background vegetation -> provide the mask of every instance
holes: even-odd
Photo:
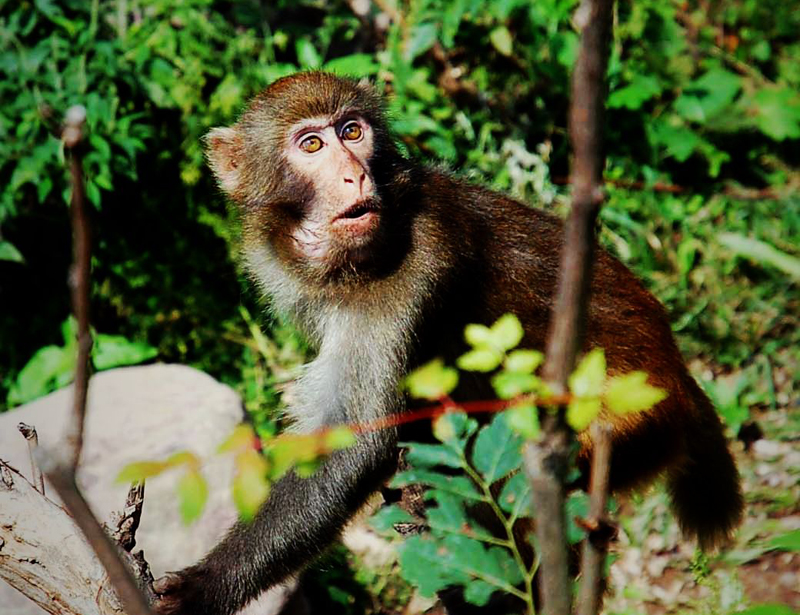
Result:
[[[71,103],[86,105],[90,132],[86,163],[88,197],[93,205],[93,324],[114,352],[98,368],[149,359],[191,364],[240,389],[260,428],[271,432],[279,388],[307,352],[290,328],[273,321],[237,271],[235,225],[203,162],[201,137],[210,127],[233,122],[248,98],[279,76],[302,69],[322,68],[374,79],[387,93],[396,134],[410,155],[437,162],[540,206],[562,211],[567,202],[568,145],[566,131],[568,79],[578,41],[572,22],[576,0],[389,0],[237,2],[209,0],[0,0],[0,408],[17,405],[70,380],[69,299],[66,283],[70,254],[66,175],[59,141],[49,134],[47,107],[57,119]],[[800,7],[784,0],[639,0],[618,3],[609,79],[607,138],[609,199],[602,212],[602,241],[640,276],[669,309],[682,348],[734,434],[747,444],[761,436],[789,449],[796,445],[800,308]],[[779,484],[766,483],[752,458],[742,457],[754,516],[768,525],[752,525],[742,539],[742,554],[717,587],[736,587],[736,568],[774,551],[769,542],[776,519],[798,519],[798,472],[778,454],[759,458],[759,463],[778,461]],[[659,495],[636,508],[659,511]],[[340,598],[343,610],[358,592],[348,589]],[[647,541],[647,531],[630,529],[631,540]],[[385,587],[384,581],[371,579],[365,585]]]

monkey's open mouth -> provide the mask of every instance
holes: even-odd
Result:
[[[342,220],[356,220],[373,213],[377,213],[378,209],[377,204],[370,200],[364,200],[356,203],[348,208],[334,219],[334,222]]]

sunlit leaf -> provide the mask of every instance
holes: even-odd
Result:
[[[510,352],[507,357],[504,366],[506,370],[514,372],[527,373],[533,373],[544,360],[544,354],[538,351],[532,350],[518,349]]]
[[[351,447],[356,443],[356,436],[354,432],[351,428],[344,426],[339,426],[329,430],[324,436],[324,443],[326,448],[330,451],[339,450]]]
[[[608,408],[617,414],[624,414],[638,412],[651,408],[668,396],[668,392],[663,389],[647,384],[648,373],[641,371],[636,371],[630,373],[610,378],[608,382],[604,400]]]
[[[270,486],[267,476],[268,465],[264,457],[255,451],[249,451],[236,456],[236,463],[237,472],[233,482],[233,494],[234,502],[241,518],[246,521],[252,520],[263,502],[268,498]]]
[[[490,32],[490,41],[498,52],[505,56],[511,56],[513,51],[513,41],[512,36],[509,30],[506,26],[498,26]]]
[[[492,333],[490,329],[484,325],[478,324],[468,324],[465,328],[465,338],[468,343],[474,347],[482,347],[490,344],[492,340]]]
[[[570,401],[567,409],[566,418],[568,424],[576,431],[582,431],[587,428],[592,421],[599,415],[601,408],[601,402],[599,398],[575,398]]]
[[[540,434],[540,428],[538,412],[538,408],[531,404],[521,404],[509,409],[505,413],[506,419],[511,429],[526,439],[531,440],[537,440]]]
[[[115,335],[97,334],[94,339],[95,343],[92,352],[92,361],[97,370],[104,370],[122,366],[139,364],[158,356],[158,349],[144,342],[140,341],[131,341],[123,336]]]
[[[181,518],[185,524],[189,524],[198,518],[202,512],[208,497],[208,486],[206,480],[198,470],[188,470],[181,478],[177,486],[177,493]]]
[[[246,422],[236,426],[229,436],[225,440],[216,450],[220,453],[225,453],[256,448],[257,438],[252,426]]]
[[[537,391],[541,385],[541,381],[538,377],[531,374],[504,371],[492,377],[492,384],[498,396],[502,399],[512,399],[520,395]]]
[[[461,369],[467,371],[490,372],[497,368],[503,360],[503,354],[494,349],[489,347],[483,347],[474,349],[460,356],[456,362],[457,366]]]
[[[143,461],[128,464],[122,468],[116,478],[116,483],[130,483],[141,482],[149,478],[156,476],[160,474],[169,467],[165,462],[153,461]]]
[[[405,385],[413,397],[435,400],[443,397],[450,393],[456,386],[458,382],[458,372],[453,368],[445,366],[442,360],[437,358],[410,373],[405,380]]]
[[[492,343],[504,351],[512,349],[519,344],[523,337],[524,331],[519,319],[514,314],[505,314],[498,319],[490,328],[492,336]]]
[[[600,348],[595,348],[584,356],[574,371],[570,376],[568,381],[570,390],[573,395],[580,397],[592,397],[599,396],[602,392],[606,377],[606,363],[604,351]]]

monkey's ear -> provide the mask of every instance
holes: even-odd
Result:
[[[220,186],[228,195],[232,195],[237,191],[240,181],[240,168],[242,160],[243,142],[240,132],[234,127],[218,127],[210,130],[205,137],[206,150],[205,151],[208,162]]]

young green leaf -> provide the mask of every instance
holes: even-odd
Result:
[[[512,56],[513,44],[512,35],[506,26],[497,26],[490,34],[490,40],[492,44],[498,52],[505,56]]]
[[[324,443],[326,448],[330,451],[339,450],[353,446],[356,442],[356,436],[354,432],[351,428],[344,426],[339,426],[329,430],[324,436]]]
[[[648,375],[642,371],[637,371],[614,377],[609,379],[604,399],[607,407],[613,412],[620,415],[642,411],[651,408],[667,397],[668,393],[663,389],[655,387],[646,383]]]
[[[538,413],[538,409],[535,405],[524,403],[511,408],[504,413],[509,426],[514,431],[527,440],[535,440],[539,438],[540,432],[540,426]]]
[[[569,388],[573,395],[580,397],[596,397],[601,395],[606,378],[606,362],[603,349],[599,348],[595,348],[585,355],[569,378]]]
[[[506,359],[504,367],[508,371],[529,374],[534,372],[544,360],[544,356],[541,352],[533,350],[518,349],[509,353]]]
[[[503,359],[503,354],[496,350],[490,347],[480,347],[469,351],[458,358],[456,363],[459,368],[466,371],[489,372],[495,370],[501,363]]]
[[[493,376],[491,381],[497,395],[502,399],[512,399],[522,394],[529,393],[539,390],[542,384],[540,378],[531,374],[503,371]]]
[[[490,328],[492,337],[492,344],[504,351],[510,350],[519,344],[524,335],[524,331],[518,318],[513,314],[505,314],[498,319]]]
[[[160,474],[169,467],[166,463],[154,461],[144,461],[127,464],[122,469],[117,476],[115,483],[137,483]]]
[[[233,482],[233,499],[241,518],[245,521],[252,521],[261,505],[269,495],[270,485],[267,476],[268,465],[263,456],[254,450],[249,450],[237,456],[235,462],[237,472]]]
[[[445,366],[442,360],[437,358],[410,373],[405,380],[405,386],[413,397],[434,400],[442,398],[451,392],[456,386],[458,382],[458,372],[453,368]]]
[[[177,487],[177,494],[179,502],[179,509],[183,522],[188,525],[199,517],[202,512],[208,497],[208,487],[205,479],[198,469],[189,469],[181,478]]]
[[[601,408],[601,402],[599,398],[574,398],[568,405],[566,416],[567,423],[576,431],[582,431],[587,428],[592,421],[599,415]]]
[[[490,329],[484,325],[478,324],[468,324],[465,328],[465,339],[472,347],[482,347],[490,345],[492,341],[492,333]]]

